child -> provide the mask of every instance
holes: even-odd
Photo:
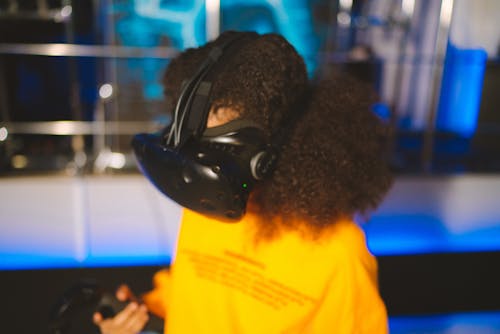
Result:
[[[275,34],[260,35],[243,32],[228,32],[199,48],[187,50],[172,61],[164,76],[166,99],[175,106],[184,81],[192,76],[212,49],[238,34],[250,39],[218,67],[210,95],[213,101],[207,120],[207,128],[215,128],[238,119],[248,120],[257,124],[271,142],[276,133],[285,133],[283,142],[278,145],[278,159],[271,175],[256,183],[247,204],[246,213],[239,222],[232,224],[189,210],[184,212],[175,259],[169,271],[161,271],[155,277],[155,289],[142,297],[149,311],[165,319],[165,333],[387,333],[387,313],[378,291],[376,260],[367,249],[364,234],[354,221],[354,215],[367,213],[378,205],[391,185],[391,176],[384,160],[383,143],[387,130],[370,110],[373,94],[350,78],[341,76],[313,84],[308,80],[303,60],[286,40]],[[132,303],[114,318],[104,320],[97,314],[94,320],[104,333],[134,333],[139,331],[147,320],[146,307]],[[130,294],[121,290],[122,299]]]

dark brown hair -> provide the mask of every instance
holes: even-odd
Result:
[[[258,185],[251,196],[251,209],[258,211],[262,221],[261,232],[272,237],[280,228],[296,228],[306,226],[311,232],[319,232],[343,218],[351,218],[357,213],[366,213],[377,206],[391,185],[391,177],[383,154],[384,140],[388,133],[386,128],[370,109],[373,98],[371,90],[348,76],[337,76],[313,85],[308,80],[303,60],[289,43],[282,37],[276,34],[257,35],[252,33],[237,33],[255,37],[243,46],[219,70],[211,94],[216,108],[221,106],[234,108],[241,117],[253,120],[259,124],[271,135],[282,122],[294,112],[299,112],[299,119],[290,131],[288,141],[283,147],[276,169],[271,177]],[[171,106],[175,105],[180,92],[181,83],[193,74],[214,45],[219,45],[236,32],[226,32],[216,40],[196,49],[188,49],[172,61],[165,74],[163,82],[167,99]],[[299,111],[296,106],[304,106]]]

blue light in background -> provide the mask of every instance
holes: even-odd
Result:
[[[463,333],[486,334],[500,333],[500,312],[470,312],[468,313],[462,313],[426,316],[398,316],[389,318],[389,326],[391,334],[416,334]]]
[[[170,46],[181,50],[189,47],[193,47],[202,44],[206,41],[205,34],[205,0],[163,2],[150,0],[137,0],[127,2],[115,3],[108,9],[114,18],[114,28],[118,44],[126,46],[145,47]],[[165,59],[132,59],[118,63],[121,84],[126,85],[139,80],[143,87],[142,96],[147,100],[159,100],[163,98],[163,89],[161,85],[161,78],[166,65]]]
[[[20,254],[0,254],[0,270],[20,270],[43,269],[72,268],[80,268],[130,266],[138,266],[151,265],[166,266],[170,264],[171,260],[171,256],[166,254],[155,255],[147,254],[136,254],[133,256],[127,255],[105,256],[91,256],[84,260],[80,261],[72,257],[67,256],[64,254],[52,255]]]
[[[372,106],[372,110],[382,121],[387,122],[389,122],[391,117],[391,113],[390,109],[388,105],[384,103],[376,103]]]
[[[266,33],[278,33],[282,35],[295,47],[297,51],[305,60],[310,76],[317,67],[317,55],[319,48],[319,40],[318,33],[314,30],[314,26],[312,14],[310,7],[312,1],[304,0],[293,0],[271,1],[255,0],[226,0],[221,3],[222,21],[222,30],[245,30],[256,31],[261,34]]]
[[[500,226],[459,234],[448,231],[441,222],[437,221],[431,217],[423,216],[396,216],[390,217],[375,217],[369,222],[362,226],[366,234],[368,246],[371,252],[378,256],[465,252],[500,251]],[[134,250],[133,254],[128,250],[111,249],[104,254],[89,254],[84,260],[78,260],[64,250],[51,249],[47,246],[47,255],[36,254],[25,249],[23,253],[14,253],[3,250],[0,254],[0,270],[59,268],[86,267],[97,267],[147,265],[168,265],[173,255],[160,252],[156,249],[138,251]]]
[[[461,135],[465,137],[471,137],[474,133],[476,129],[483,83],[483,79],[487,55],[486,51],[482,49],[462,49],[455,46],[450,41],[448,44],[441,87],[441,93],[439,101],[437,119],[437,128],[440,130],[450,131]]]
[[[368,223],[361,225],[365,232],[369,249],[374,255],[380,256],[442,253],[465,252],[500,251],[500,224],[496,226],[459,233],[455,233],[447,229],[445,225],[434,217],[422,215],[400,215],[397,214],[389,216],[374,216]]]

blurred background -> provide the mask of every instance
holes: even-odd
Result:
[[[60,0],[0,0],[0,292],[7,297],[0,310],[10,331],[45,333],[52,305],[68,286],[86,276],[110,288],[125,280],[138,290],[148,289],[152,273],[170,263],[180,216],[180,208],[159,194],[138,171],[129,143],[134,133],[159,130],[171,121],[162,97],[161,75],[171,59],[185,48],[198,46],[228,30],[249,30],[282,33],[305,59],[311,78],[325,76],[334,71],[345,71],[372,85],[380,97],[372,110],[397,130],[388,150],[397,182],[380,208],[363,224],[371,251],[379,258],[381,292],[388,308],[392,333],[500,333],[500,83],[500,0],[273,0],[104,0],[82,1]]]

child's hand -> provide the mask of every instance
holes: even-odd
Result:
[[[104,319],[100,313],[95,313],[93,317],[94,324],[98,325],[102,334],[137,334],[142,330],[149,319],[147,309],[144,305],[140,305],[135,302],[131,302],[113,318]]]
[[[104,319],[100,313],[95,313],[93,317],[94,323],[99,327],[102,334],[135,334],[141,331],[149,320],[148,311],[145,305],[139,304],[128,286],[123,285],[118,288],[115,296],[121,301],[131,301],[124,309],[119,312],[112,318]]]

